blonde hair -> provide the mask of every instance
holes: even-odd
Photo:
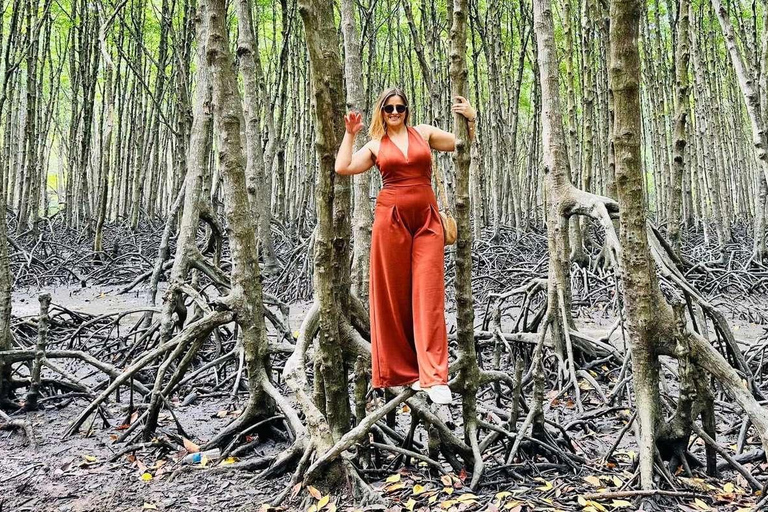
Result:
[[[382,114],[382,108],[391,97],[400,97],[406,106],[409,106],[407,97],[401,89],[394,87],[383,91],[377,100],[373,111],[369,128],[369,135],[372,140],[380,140],[386,132],[386,123]],[[409,107],[405,113],[404,124],[407,126],[410,111]]]

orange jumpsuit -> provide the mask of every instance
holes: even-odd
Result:
[[[382,176],[383,186],[376,200],[370,259],[370,316],[372,351],[372,381],[375,389],[409,384],[418,380],[423,388],[447,383],[448,373],[447,334],[444,313],[444,236],[436,199],[431,186],[431,153],[429,145],[413,127],[407,127],[409,144],[406,155],[384,134],[375,163]]]

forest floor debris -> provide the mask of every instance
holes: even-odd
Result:
[[[25,418],[35,436],[36,447],[22,432],[0,429],[0,510],[259,510],[287,487],[289,477],[254,480],[255,470],[289,448],[290,443],[279,439],[260,442],[256,435],[239,439],[238,456],[191,465],[180,464],[191,447],[201,447],[241,413],[247,392],[244,381],[231,393],[238,373],[231,328],[224,326],[216,342],[203,347],[195,368],[214,363],[213,369],[172,397],[172,409],[162,411],[156,438],[143,443],[135,434],[128,442],[117,442],[141,416],[142,398],[124,389],[86,422],[80,432],[65,438],[63,434],[93,396],[76,389],[55,391],[44,387],[41,411],[11,414],[14,419]],[[588,461],[574,472],[567,464],[524,452],[509,464],[505,460],[506,443],[488,450],[482,487],[471,492],[465,475],[440,459],[444,474],[432,473],[420,462],[403,466],[403,457],[383,450],[379,466],[360,469],[391,510],[632,510],[643,496],[633,490],[636,477],[632,412],[625,403],[627,375],[621,371],[621,361],[609,359],[584,366],[578,382],[584,413],[577,410],[573,390],[557,391],[565,387],[557,375],[558,361],[549,353],[545,416],[552,427],[568,433],[567,448]],[[127,292],[125,284],[150,270],[157,246],[143,236],[122,239],[122,250],[143,264],[123,273],[117,256],[105,266],[115,272],[115,279],[92,279],[84,285],[69,272],[34,265],[47,250],[49,263],[74,268],[78,275],[89,275],[94,264],[83,241],[53,243],[46,235],[27,242],[33,247],[17,250],[12,261],[19,276],[13,297],[14,329],[17,347],[33,347],[36,334],[37,294],[45,290],[52,293],[49,351],[77,348],[122,369],[132,360],[146,306],[146,283],[139,281]],[[742,272],[749,254],[733,250],[727,269],[704,263],[690,272],[709,300],[724,308],[760,386],[764,383],[768,301],[761,269]],[[545,275],[547,266],[546,241],[541,234],[502,231],[499,241],[480,240],[477,246],[477,277],[474,281],[476,329],[482,330],[488,298]],[[759,499],[745,479],[720,458],[722,478],[712,479],[695,467],[693,476],[678,475],[644,510],[659,509],[744,511],[752,508]],[[617,325],[614,277],[597,269],[573,269],[574,313],[580,333],[606,340],[625,353],[625,341]],[[721,395],[714,401],[718,418],[718,442],[762,483],[768,466],[760,452],[760,440],[744,428],[738,411]],[[274,510],[354,510],[347,495],[324,496],[311,486],[292,489],[290,499]],[[110,380],[80,360],[53,359],[64,372],[97,391]],[[491,386],[478,393],[479,412],[487,425],[502,424],[507,411],[496,400]],[[294,334],[312,304],[291,299],[284,323]],[[521,311],[519,302],[507,301],[500,316],[502,331],[513,332]],[[408,405],[399,406],[394,436],[407,437],[412,418]],[[676,362],[662,359],[668,395],[677,393]],[[273,377],[284,396],[293,399],[280,376],[285,356],[273,356]],[[279,254],[294,254],[296,274],[311,260],[287,244]],[[494,356],[492,342],[478,341],[479,358],[489,362]],[[455,303],[446,303],[446,319],[451,337],[455,332]],[[500,360],[501,370],[513,373],[514,355],[505,351]],[[137,382],[151,383],[156,367],[151,365],[137,375]],[[704,443],[696,437],[690,451],[703,461]],[[423,448],[428,440],[421,426],[414,433],[413,441]],[[694,247],[686,252],[702,260],[709,258],[709,251]],[[541,297],[532,297],[527,306],[531,317],[541,305]],[[454,405],[451,422],[461,428],[461,413]],[[531,347],[512,343],[513,350],[525,357]],[[266,281],[266,289],[287,278],[285,273]],[[452,259],[447,258],[446,279],[453,279]],[[117,228],[108,235],[119,239],[123,233]],[[25,365],[18,366],[18,378],[25,376]],[[382,400],[369,396],[369,408]],[[72,258],[81,250],[80,267]],[[297,287],[283,298],[301,293]],[[279,341],[273,328],[269,339]],[[56,377],[44,368],[43,377]],[[184,440],[178,427],[192,438]],[[617,444],[617,434],[626,433]]]

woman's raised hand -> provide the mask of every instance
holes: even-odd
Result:
[[[362,116],[361,112],[353,111],[345,115],[344,118],[346,129],[346,131],[352,135],[356,135],[363,127]]]
[[[474,121],[477,115],[475,109],[471,105],[467,99],[461,96],[455,96],[455,102],[452,106],[452,112],[461,114],[470,121]]]

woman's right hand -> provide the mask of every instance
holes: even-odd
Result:
[[[347,132],[354,136],[363,128],[362,116],[361,112],[353,111],[345,115],[344,118],[346,129]]]

